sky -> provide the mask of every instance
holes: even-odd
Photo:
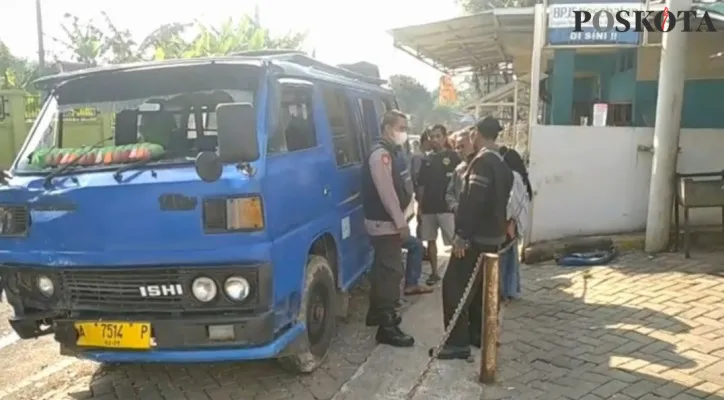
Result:
[[[430,89],[437,87],[441,73],[393,47],[392,38],[385,32],[392,28],[425,23],[456,17],[460,12],[453,0],[425,0],[424,5],[418,0],[369,0],[356,2],[340,0],[205,0],[199,2],[170,0],[43,0],[42,4],[46,51],[58,53],[63,49],[51,39],[62,36],[60,25],[66,12],[84,19],[91,18],[101,22],[100,11],[106,11],[117,26],[129,29],[137,39],[141,39],[159,25],[170,22],[190,22],[197,19],[207,23],[219,23],[235,15],[253,14],[254,6],[258,2],[261,24],[277,34],[291,31],[308,31],[306,51],[316,50],[316,58],[332,64],[361,61],[368,61],[379,65],[382,75],[403,74],[413,76]],[[37,58],[37,42],[34,0],[0,0],[0,38],[17,57]]]

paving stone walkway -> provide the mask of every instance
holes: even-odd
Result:
[[[724,399],[724,252],[698,252],[688,260],[678,253],[652,257],[640,252],[623,255],[610,267],[576,268],[542,265],[524,267],[524,298],[506,309],[500,356],[500,384],[481,391],[481,399],[496,399],[657,400]],[[465,368],[461,378],[472,383],[476,378],[477,365],[465,364],[453,366],[448,362],[440,372],[454,368]],[[419,399],[435,397],[434,382],[429,382]]]

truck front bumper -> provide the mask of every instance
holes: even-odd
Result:
[[[152,362],[167,363],[213,362],[266,359],[276,357],[299,337],[306,330],[302,323],[274,333],[274,313],[270,311],[264,313],[251,316],[207,316],[183,319],[134,317],[133,321],[142,320],[151,324],[152,329],[153,347],[148,350],[128,350],[80,347],[76,345],[77,337],[74,322],[95,322],[91,319],[57,319],[54,315],[46,313],[28,315],[11,319],[12,328],[22,337],[36,337],[44,321],[53,320],[52,326],[41,334],[53,333],[60,346],[61,354],[81,358],[110,363]],[[233,337],[228,337],[223,340],[214,339],[210,333],[210,327],[223,326],[233,329]],[[113,321],[132,321],[127,318],[112,318]]]
[[[69,352],[61,345],[61,353],[63,354],[105,363],[190,363],[221,362],[268,359],[275,358],[288,348],[294,344],[305,331],[305,326],[300,323],[280,332],[273,340],[262,345],[245,347],[227,346],[219,346],[203,348],[168,348],[164,349],[156,348],[146,351],[138,351],[104,350],[90,349],[78,352]]]

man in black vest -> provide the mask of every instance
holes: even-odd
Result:
[[[401,317],[394,308],[399,301],[404,270],[402,259],[402,243],[410,234],[405,212],[411,201],[413,193],[412,182],[401,147],[407,140],[407,118],[405,114],[392,109],[384,115],[381,125],[382,138],[373,147],[369,157],[365,162],[362,179],[362,195],[366,228],[374,248],[374,262],[371,272],[370,306],[366,320],[367,326],[378,326],[376,337],[377,342],[399,347],[410,347],[414,345],[414,338],[401,331],[399,327]]]

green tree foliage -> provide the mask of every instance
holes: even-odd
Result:
[[[114,23],[108,14],[102,12],[100,21],[84,20],[71,14],[65,14],[61,24],[62,36],[50,39],[64,49],[63,55],[55,55],[56,61],[61,58],[86,66],[94,66],[111,63],[125,63],[156,59],[170,59],[212,56],[252,50],[271,49],[282,49],[299,50],[307,37],[305,32],[293,32],[282,35],[275,35],[257,23],[256,19],[245,15],[237,19],[230,19],[218,26],[210,26],[199,22],[189,23],[175,22],[161,25],[137,43],[128,29],[120,27]],[[13,56],[5,44],[0,41],[0,89],[25,88],[27,84],[39,76],[38,64]]]
[[[409,113],[433,109],[434,103],[431,93],[418,81],[414,78],[406,75],[392,75],[389,79],[389,83],[397,97],[398,103],[402,111]]]
[[[95,25],[92,20],[86,21],[81,21],[79,17],[66,13],[64,16],[65,22],[61,24],[61,28],[64,34],[64,38],[53,38],[54,41],[62,46],[71,53],[72,61],[91,66],[99,65],[109,49],[104,31]]]
[[[207,25],[199,23],[184,26],[188,28],[194,28],[196,32],[192,40],[187,42],[183,40],[181,35],[186,34],[187,30],[180,26],[174,26],[168,27],[173,33],[160,32],[162,40],[149,47],[154,47],[154,55],[155,59],[199,57],[224,55],[239,52],[266,49],[300,49],[306,37],[306,33],[292,33],[280,36],[272,35],[269,30],[258,25],[255,20],[248,16],[244,16],[239,20],[229,19],[217,27]],[[152,33],[151,41],[155,40]]]
[[[243,16],[237,20],[230,18],[219,26],[211,26],[199,22],[189,23],[177,22],[161,25],[138,43],[134,40],[129,30],[116,25],[106,13],[101,13],[103,20],[100,24],[92,20],[84,21],[73,15],[67,13],[62,24],[63,38],[53,38],[57,43],[61,44],[76,62],[91,66],[107,63],[123,63],[154,59],[168,59],[212,56],[252,50],[269,49],[300,49],[306,37],[306,33],[289,33],[285,35],[273,35],[249,16]]]
[[[38,68],[37,64],[24,59],[13,56],[8,48],[4,43],[0,41],[0,90],[5,89],[18,89],[25,88],[27,84],[38,76]]]

